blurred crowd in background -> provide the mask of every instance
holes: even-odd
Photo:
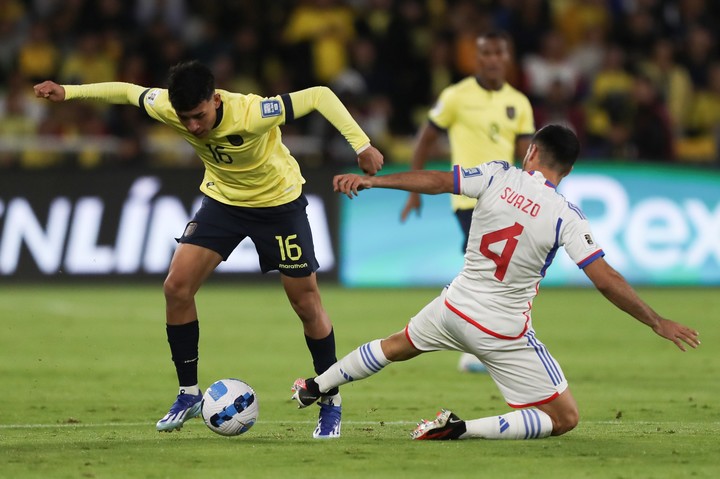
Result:
[[[219,89],[270,96],[316,85],[327,85],[337,93],[389,162],[409,162],[414,136],[441,89],[475,72],[475,40],[479,33],[494,29],[506,30],[513,42],[513,62],[508,67],[508,81],[531,98],[537,128],[552,121],[570,125],[582,140],[584,157],[670,162],[693,162],[718,165],[720,134],[720,60],[718,45],[720,2],[711,0],[70,0],[0,0],[0,168],[135,166],[190,166],[200,162],[169,128],[145,118],[139,108],[79,102],[52,103],[34,99],[32,85],[49,78],[60,83],[130,82],[145,86],[164,87],[168,68],[181,60],[197,59],[213,67]],[[291,150],[311,164],[352,164],[355,154],[319,114],[282,128]]]

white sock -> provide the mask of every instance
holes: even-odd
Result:
[[[200,393],[199,386],[196,384],[192,386],[180,386],[179,390],[179,394],[185,394],[196,395]]]
[[[368,343],[364,344],[338,361],[322,374],[318,376],[314,379],[321,392],[327,391],[333,388],[352,381],[366,378],[378,372],[390,362],[385,356],[381,347],[381,340],[377,339]]]
[[[523,409],[510,412],[503,415],[466,421],[466,432],[460,438],[511,439],[528,439],[543,438],[550,435],[553,427],[551,418],[545,413],[537,409]]]

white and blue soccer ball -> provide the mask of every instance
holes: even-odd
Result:
[[[259,410],[257,396],[252,387],[238,379],[230,378],[216,381],[204,393],[202,403],[202,417],[208,428],[219,435],[228,436],[236,436],[245,433],[253,426],[257,419]]]

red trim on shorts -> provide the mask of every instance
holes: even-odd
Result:
[[[519,335],[515,336],[506,336],[493,331],[489,329],[484,327],[451,305],[446,298],[445,304],[450,310],[459,316],[463,319],[476,327],[486,333],[499,339],[508,340],[513,340],[521,338],[527,331],[529,326],[530,318],[529,314],[527,314],[529,310],[523,313],[525,315],[526,319],[523,330]]]
[[[560,394],[561,393],[555,392],[553,395],[548,398],[547,399],[532,403],[524,404],[515,404],[507,403],[510,407],[519,409],[524,408],[531,407],[539,405],[546,404],[552,401],[557,398]]]
[[[410,337],[409,332],[409,324],[405,326],[404,332],[406,337],[410,344],[416,349],[420,351],[420,350],[413,342]]]

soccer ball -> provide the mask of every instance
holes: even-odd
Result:
[[[246,383],[238,379],[230,378],[216,381],[204,393],[202,403],[202,418],[209,429],[218,434],[225,436],[235,436],[245,433],[253,426],[257,419],[259,410],[257,397],[253,389]]]

